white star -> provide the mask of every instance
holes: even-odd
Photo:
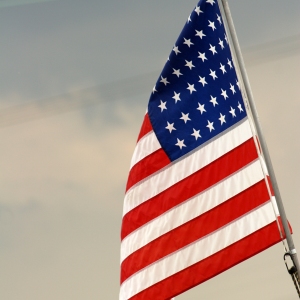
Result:
[[[220,66],[220,68],[223,74],[227,72],[225,69],[225,65],[222,65],[222,63],[220,63],[221,68]]]
[[[161,79],[160,82],[164,83],[165,86],[171,82],[169,82],[167,80],[167,78],[163,78],[161,75]]]
[[[202,59],[203,63],[205,59],[206,61],[207,59],[205,55],[205,53],[198,52],[199,55],[198,58]]]
[[[224,123],[226,123],[225,119],[225,115],[222,115],[220,112],[220,118],[219,119],[221,123],[221,125]]]
[[[210,74],[209,75],[213,77],[213,81],[214,80],[219,77],[216,76],[216,71],[212,71],[210,68]]]
[[[200,13],[203,13],[203,11],[201,11],[200,6],[196,6],[195,10],[194,10],[198,15],[198,17]]]
[[[188,22],[187,20],[188,23],[192,21],[191,18],[191,13],[188,18]]]
[[[215,25],[213,24],[215,23],[208,20],[209,24],[208,26],[212,28],[213,32],[216,28]]]
[[[172,97],[175,101],[176,104],[178,102],[176,101],[181,101],[180,97],[180,93],[176,93],[174,90],[174,96]]]
[[[221,18],[217,13],[217,20],[218,20],[221,25],[222,23]]]
[[[200,131],[201,130],[195,130],[193,127],[193,133],[191,135],[195,137],[196,141],[200,136],[201,138]]]
[[[200,31],[196,30],[195,29],[196,33],[195,36],[199,36],[202,40],[202,37],[206,36],[203,32],[203,30]]]
[[[223,39],[222,41],[219,37],[219,45],[220,45],[223,50],[224,48],[224,44]]]
[[[206,2],[211,4],[212,5],[215,3],[214,0],[207,0]]]
[[[233,68],[232,63],[228,58],[228,62],[227,63],[230,67],[231,70]]]
[[[189,47],[192,45],[194,45],[194,43],[192,43],[190,39],[185,39],[184,37],[185,42],[184,40],[184,44],[185,44]]]
[[[234,95],[236,93],[234,85],[233,86],[230,82],[230,89]]]
[[[173,73],[172,74],[176,75],[178,78],[181,74],[182,75],[184,74],[180,73],[180,69],[177,69],[177,70],[173,68]]]
[[[191,95],[193,91],[194,92],[195,91],[196,93],[196,89],[194,88],[194,84],[189,84],[188,82],[188,87],[187,88],[190,92]]]
[[[189,117],[189,113],[186,114],[182,113],[182,117],[179,119],[182,119],[186,124],[188,120],[192,121],[191,120]]]
[[[212,46],[210,43],[210,48],[209,49],[213,54],[213,55],[218,52],[215,50],[215,46]]]
[[[157,92],[156,87],[155,85],[152,90],[153,95],[155,92]]]
[[[178,46],[175,46],[174,45],[173,50],[177,56],[178,53],[181,53],[181,51],[179,51]]]
[[[189,61],[185,60],[186,64],[185,66],[189,67],[190,69],[190,70],[194,67],[195,67],[192,63],[192,61]]]
[[[199,76],[199,82],[202,83],[203,86],[208,83],[205,81],[205,77],[203,77]]]
[[[222,91],[221,95],[223,96],[226,101],[226,98],[228,98],[226,90],[221,89]]]
[[[231,110],[229,111],[232,115],[232,117],[233,117],[237,116],[235,114],[235,108],[234,110],[231,106]]]
[[[238,87],[240,91],[240,85],[237,79],[236,81],[236,84]]]
[[[164,128],[168,129],[170,133],[174,130],[176,130],[176,128],[174,128],[174,123],[170,124],[171,123],[167,122],[168,125]]]
[[[158,107],[162,108],[161,109],[161,113],[164,109],[167,110],[166,106],[166,102],[164,102],[161,100],[160,101],[161,103]]]
[[[238,107],[241,113],[243,110],[242,106],[238,101],[239,106],[238,104]]]
[[[207,112],[206,111],[204,107],[206,105],[203,104],[202,106],[199,102],[198,105],[197,111],[198,109],[201,113],[201,116],[203,112]]]
[[[179,140],[177,137],[177,143],[175,145],[180,147],[181,150],[183,147],[186,147],[185,143],[184,145],[184,140]]]
[[[213,123],[215,122],[210,122],[208,119],[208,125],[205,127],[208,127],[211,133],[212,130],[214,130]]]
[[[209,101],[213,104],[214,108],[216,104],[217,106],[218,104],[217,100],[216,102],[216,97],[212,97],[211,95],[211,100]]]

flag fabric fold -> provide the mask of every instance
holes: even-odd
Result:
[[[278,229],[276,205],[260,152],[251,120],[247,114],[229,44],[218,4],[216,0],[201,0],[192,12],[172,50],[163,70],[154,86],[132,159],[125,193],[121,234],[121,275],[120,300],[131,299],[169,299],[209,279],[282,240]]]

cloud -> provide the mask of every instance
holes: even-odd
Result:
[[[117,101],[93,107],[83,111],[76,111],[32,121],[0,129],[2,143],[0,163],[2,167],[1,177],[2,189],[0,204],[0,262],[1,266],[0,279],[1,297],[8,300],[19,299],[76,299],[113,299],[117,298],[119,286],[119,236],[125,185],[131,157],[145,108],[138,105],[132,106]],[[77,93],[73,93],[74,101]]]
[[[116,191],[123,193],[127,174],[131,157],[143,115],[146,108],[140,105],[132,106],[120,101],[114,101],[92,106],[86,109],[48,117],[43,112],[47,107],[32,105],[28,108],[36,115],[41,114],[42,118],[22,124],[0,129],[0,133],[3,144],[1,158],[2,174],[1,179],[4,185],[0,202],[4,205],[23,205],[32,199],[48,205],[60,205],[64,203],[71,205],[75,203],[81,209],[85,209],[86,200],[91,205],[112,210],[123,199],[116,199]],[[78,95],[74,92],[72,96],[75,103]]]
[[[24,5],[29,4],[45,2],[54,1],[58,1],[56,0],[1,0],[0,3],[0,8],[12,6]]]

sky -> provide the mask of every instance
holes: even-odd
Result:
[[[143,1],[125,0],[56,0],[52,1],[26,0],[0,0],[0,32],[1,44],[0,67],[0,281],[0,300],[45,300],[118,299],[119,288],[120,232],[124,193],[131,158],[151,91],[180,32],[197,1],[163,0]],[[300,0],[262,0],[258,1],[228,0],[240,44],[264,135],[266,139],[287,215],[294,231],[293,237],[296,247],[300,247],[299,191],[300,133],[298,124],[300,105],[299,79],[300,75]],[[176,298],[182,300],[198,299],[263,300],[297,299],[297,295],[282,259],[284,251],[281,243],[271,248]]]

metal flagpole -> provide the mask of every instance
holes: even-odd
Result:
[[[297,254],[290,231],[278,186],[274,171],[272,165],[270,157],[266,143],[263,136],[258,116],[254,102],[253,97],[245,67],[235,30],[232,19],[227,0],[218,0],[219,5],[223,19],[223,20],[227,22],[227,28],[229,31],[233,46],[233,50],[239,65],[239,67],[244,84],[247,96],[253,117],[254,122],[256,127],[261,146],[265,159],[274,191],[275,196],[282,222],[289,250],[289,255],[292,260],[297,273],[295,276],[299,279],[300,269]],[[298,281],[298,286],[300,283]]]

